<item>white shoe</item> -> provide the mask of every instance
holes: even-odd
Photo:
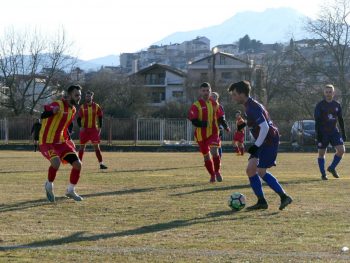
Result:
[[[70,198],[76,201],[81,201],[84,199],[80,196],[73,190],[74,191],[67,191],[66,193],[66,197]]]
[[[49,202],[55,202],[55,196],[53,190],[53,183],[49,183],[48,180],[45,184],[45,189],[47,198]]]

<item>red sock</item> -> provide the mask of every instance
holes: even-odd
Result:
[[[97,158],[100,163],[102,162],[102,157],[100,149],[96,149],[95,151],[96,155]]]
[[[205,166],[207,170],[211,176],[215,176],[214,166],[213,165],[213,161],[210,159],[205,161]]]
[[[79,150],[79,154],[78,152],[79,156],[79,159],[82,161],[83,156],[84,152],[83,150]]]
[[[220,168],[221,164],[220,156],[213,156],[213,158],[214,168],[215,172],[220,172]]]
[[[48,180],[49,182],[53,182],[55,179],[57,171],[57,169],[53,168],[55,167],[50,166],[48,172]]]
[[[75,185],[79,181],[80,175],[80,171],[82,170],[79,170],[72,168],[70,176],[70,183]]]
[[[241,155],[244,155],[245,149],[244,151],[244,147],[241,147],[240,150]]]

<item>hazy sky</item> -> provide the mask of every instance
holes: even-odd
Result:
[[[34,28],[39,29],[42,33],[54,32],[63,27],[69,40],[73,41],[76,55],[83,59],[88,59],[127,52],[135,52],[144,48],[172,33],[180,31],[188,31],[218,24],[228,19],[238,12],[245,11],[262,11],[267,8],[280,7],[291,7],[308,16],[315,17],[320,6],[325,0],[216,0],[212,1],[204,0],[153,0],[149,1],[139,0],[36,0],[7,0],[1,2],[0,23],[0,35],[7,28],[12,27],[16,29]]]

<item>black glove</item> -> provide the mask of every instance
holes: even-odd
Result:
[[[237,126],[237,130],[240,131],[246,126],[246,123],[243,123]]]
[[[252,154],[250,155],[255,155],[259,148],[259,147],[254,144],[255,145],[250,146],[248,150],[248,153]]]

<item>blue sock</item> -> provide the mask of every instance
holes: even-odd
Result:
[[[318,158],[318,163],[321,174],[324,175],[326,174],[325,169],[325,159],[323,158]]]
[[[260,179],[259,174],[258,176],[257,174],[249,178],[250,184],[255,194],[258,198],[259,199],[264,198],[263,188],[262,187],[262,183]]]
[[[284,191],[282,187],[279,183],[277,179],[271,174],[270,173],[266,173],[262,178],[269,186],[272,189],[277,193],[280,194],[284,193]]]
[[[337,156],[339,155],[334,155],[334,158],[330,166],[328,166],[332,169],[335,169],[337,165],[338,165],[342,158],[342,157]]]
[[[220,160],[222,156],[222,147],[219,147],[218,152],[219,152]]]

